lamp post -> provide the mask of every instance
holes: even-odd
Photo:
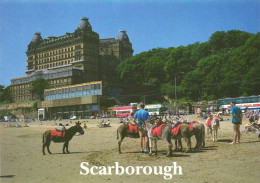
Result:
[[[176,107],[175,105],[176,109],[176,113],[178,112],[177,109],[178,111],[177,97],[177,88],[176,90],[177,86],[177,82],[176,75],[179,74],[184,74],[184,72],[177,72],[179,73],[175,73],[175,103]]]

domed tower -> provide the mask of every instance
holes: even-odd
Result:
[[[31,41],[31,43],[35,44],[41,41],[42,41],[41,33],[39,32],[35,32],[33,37]]]
[[[79,23],[78,29],[79,29],[84,32],[87,31],[92,31],[92,27],[89,22],[88,20],[90,20],[86,17],[82,17],[81,20],[80,25]]]
[[[125,41],[129,42],[129,40],[128,35],[127,35],[125,30],[120,30],[120,32],[118,36],[118,40],[121,41]]]
[[[125,30],[120,30],[118,37],[119,45],[119,60],[122,61],[126,58],[133,56],[133,53],[132,44],[129,40],[129,38]]]
[[[99,65],[98,67],[99,49],[98,51],[99,43],[99,35],[95,32],[92,30],[92,26],[89,22],[89,18],[85,17],[82,17],[80,23],[78,27],[74,32],[74,36],[77,40],[77,42],[75,42],[75,61],[72,62],[73,67],[83,68],[83,81],[85,82],[98,80],[98,73]]]

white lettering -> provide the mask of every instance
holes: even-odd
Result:
[[[115,168],[114,166],[108,166],[108,173],[106,174],[111,175],[112,175],[112,174],[111,170]]]
[[[100,175],[107,175],[107,170],[105,166],[101,166],[99,167],[100,171],[97,173]]]
[[[163,174],[162,171],[162,166],[154,166],[154,174],[157,175],[162,175]],[[158,172],[157,168],[158,169],[159,167],[159,174]]]
[[[133,175],[135,172],[135,168],[133,166],[129,166],[125,168],[127,169],[125,170],[127,175]],[[131,173],[129,173],[129,169],[131,169]]]
[[[177,166],[177,163],[175,162],[173,162],[173,170],[174,170],[173,174],[176,175],[177,173],[177,167],[179,170],[179,175],[182,175],[182,167],[181,166]]]
[[[143,169],[143,166],[136,166],[136,175],[140,175],[140,169]]]
[[[117,162],[115,162],[116,167],[115,165],[116,170],[115,174],[116,172],[116,175],[120,175],[124,174],[124,167],[118,165],[120,164]],[[121,172],[119,174],[119,170],[120,168]]]
[[[80,175],[86,175],[90,172],[89,171],[88,167],[85,167],[88,166],[88,162],[82,162],[80,165],[80,166],[84,171],[85,169],[85,173],[80,170]],[[85,165],[86,163],[86,166]]]
[[[90,173],[93,175],[97,175],[99,173],[96,172],[95,174],[94,169],[98,169],[98,167],[96,166],[92,166],[90,169]]]
[[[163,175],[163,179],[168,180],[172,179],[174,175],[179,174],[177,175],[182,175],[182,168],[181,166],[177,166],[177,162],[173,162],[173,166],[130,166],[124,167],[119,165],[119,162],[115,162],[115,166],[96,166],[88,167],[90,163],[86,162],[81,162],[80,167],[80,175],[89,175],[87,174],[95,175],[121,175],[125,174],[130,175],[141,175],[139,174],[148,175],[152,175],[150,174],[159,175]]]
[[[150,175],[152,172],[152,167],[148,166],[145,166],[143,169],[143,173],[146,175]],[[147,174],[147,169],[149,169],[149,172]]]
[[[172,168],[174,167],[172,166],[165,166],[164,169],[164,179],[167,180],[173,179],[172,178],[172,174],[170,173]]]

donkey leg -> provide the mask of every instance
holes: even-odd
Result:
[[[42,146],[42,152],[44,156],[45,154],[45,148],[46,144],[44,142]]]
[[[173,151],[178,151],[178,147],[177,149],[178,145],[178,141],[177,140],[179,139],[175,139],[175,150]]]
[[[66,144],[68,142],[65,142],[63,146],[63,150],[62,148],[63,154],[65,154],[65,150]]]
[[[213,126],[213,142],[215,142],[215,138],[216,132]]]
[[[50,152],[49,146],[50,148],[50,143],[52,142],[48,142],[47,145],[47,149],[49,154],[53,154]]]
[[[197,131],[195,135],[196,143],[194,150],[195,149],[199,149],[199,146],[200,140],[198,132]],[[208,133],[207,132],[207,134],[208,134]],[[208,138],[208,135],[207,136]]]
[[[124,138],[125,137],[121,137],[118,142],[118,149],[120,155],[121,153],[121,144]]]
[[[156,156],[157,154],[157,140],[154,141],[155,154]]]
[[[207,140],[209,140],[209,130],[210,130],[208,126],[207,128]]]
[[[218,127],[217,125],[216,132],[216,143],[218,140]]]
[[[191,142],[190,138],[186,137],[183,137],[185,141],[187,144],[187,148],[186,153],[192,151],[191,148]]]
[[[69,142],[67,142],[66,147],[66,152],[69,153],[70,153],[68,150]]]
[[[178,147],[179,151],[182,151],[183,148],[182,143],[181,137],[179,137],[178,140]]]
[[[169,143],[168,146],[168,152],[167,157],[171,157],[172,155],[172,143]]]
[[[149,138],[149,147],[150,145],[149,155],[152,155],[152,138]],[[155,141],[157,140],[154,140],[155,144],[156,142]]]
[[[167,156],[168,157],[172,156],[172,149],[171,136],[169,136],[172,134],[169,134],[169,135],[164,137],[164,140],[168,147],[168,151]]]

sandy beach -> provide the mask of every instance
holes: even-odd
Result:
[[[97,125],[101,120],[80,120],[86,123],[88,129],[84,129],[85,134],[81,136],[74,136],[69,145],[70,154],[62,154],[62,150],[63,144],[51,142],[50,149],[53,154],[48,154],[46,149],[46,156],[42,155],[42,135],[46,130],[55,128],[53,121],[44,122],[43,126],[38,122],[28,123],[29,127],[0,127],[1,169],[0,183],[18,182],[35,183],[54,183],[109,182],[129,183],[133,182],[137,183],[142,182],[166,182],[163,175],[147,175],[143,174],[139,175],[129,175],[125,174],[121,175],[80,175],[81,168],[80,167],[81,162],[88,162],[90,166],[114,166],[117,161],[122,167],[133,166],[170,166],[175,162],[182,167],[182,171],[183,175],[173,175],[170,181],[177,182],[257,182],[260,177],[259,173],[260,171],[259,161],[260,157],[260,148],[257,133],[252,132],[248,133],[242,133],[241,143],[233,145],[229,144],[232,140],[233,136],[232,125],[230,121],[224,121],[220,123],[221,127],[219,131],[218,142],[207,140],[205,148],[188,153],[182,152],[173,152],[173,157],[166,157],[166,144],[162,141],[158,141],[158,155],[147,156],[149,155],[139,152],[139,143],[138,139],[125,138],[122,144],[122,154],[118,154],[118,147],[116,135],[119,119],[112,119],[111,123],[112,127],[106,128],[98,128]],[[194,116],[190,116],[190,119],[196,119],[205,124],[206,120],[199,119]],[[192,140],[193,149],[195,145],[195,138],[193,135]],[[247,122],[244,120],[241,130]],[[182,142],[185,149],[187,144]],[[74,120],[70,125],[74,125]],[[65,124],[66,120],[61,122]]]

